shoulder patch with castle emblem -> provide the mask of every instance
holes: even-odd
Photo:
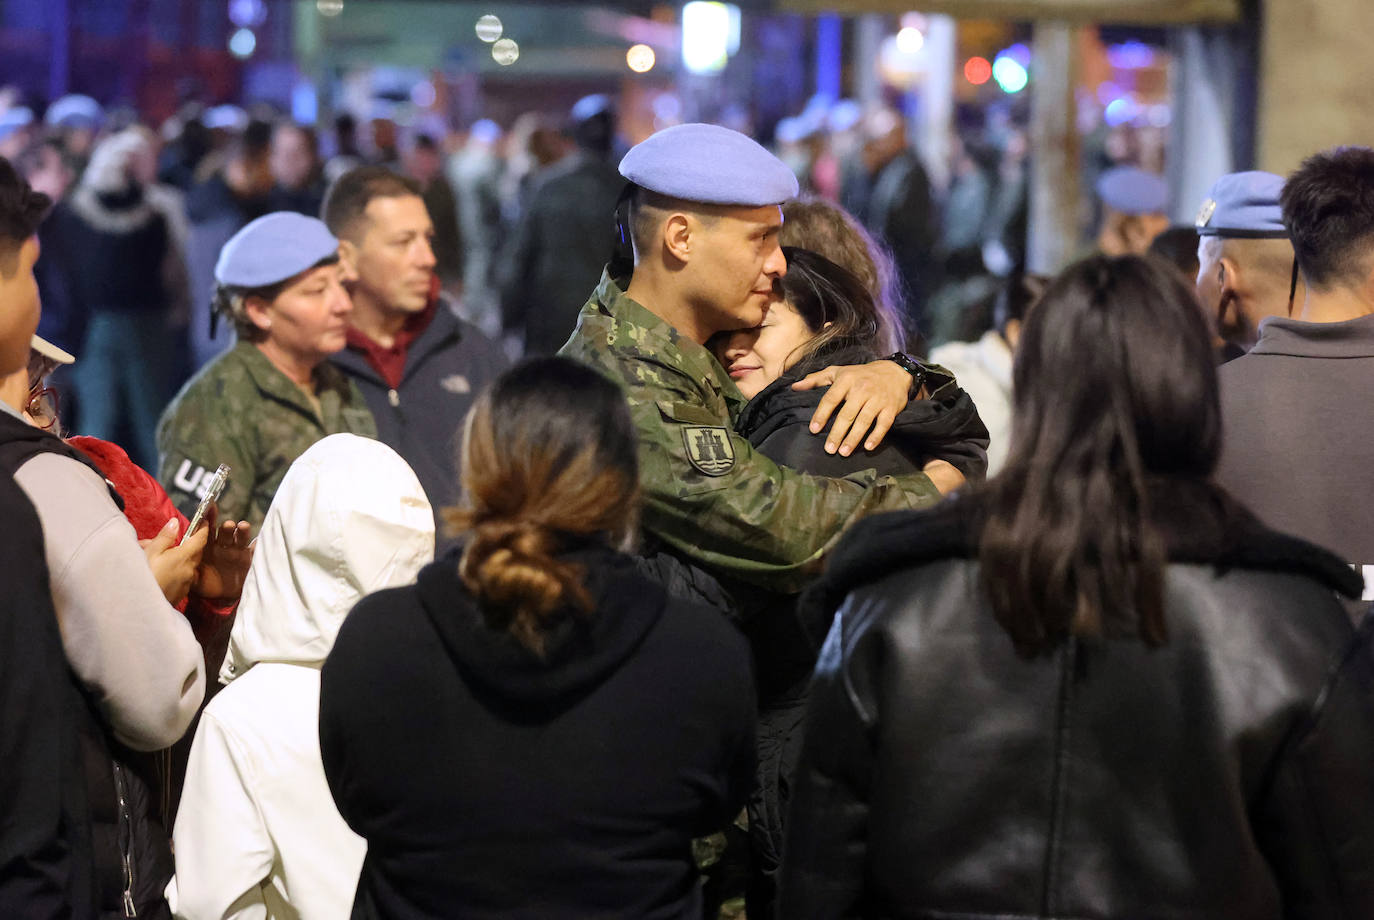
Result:
[[[726,474],[734,467],[735,455],[728,431],[725,427],[684,426],[681,431],[688,458],[694,468],[709,476],[718,476]]]

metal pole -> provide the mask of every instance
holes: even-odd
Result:
[[[1053,274],[1063,267],[1079,248],[1080,148],[1077,130],[1075,89],[1078,58],[1074,29],[1065,22],[1039,22],[1034,25],[1033,74],[1030,135],[1032,158],[1027,266],[1030,271]]]

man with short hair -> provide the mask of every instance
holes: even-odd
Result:
[[[357,383],[375,418],[379,437],[410,463],[437,512],[457,501],[458,485],[455,442],[468,410],[479,392],[509,364],[498,346],[469,324],[459,319],[449,298],[439,293],[432,241],[434,228],[417,183],[382,167],[362,167],[344,174],[328,189],[321,216],[338,239],[354,305],[346,348],[330,360]]]
[[[1374,375],[1374,148],[1341,146],[1309,157],[1285,183],[1279,200],[1306,293],[1295,307],[1296,318],[1274,315],[1260,321],[1258,340],[1250,353],[1227,364],[1220,371],[1225,439],[1216,479],[1271,526],[1328,547],[1349,562],[1364,567],[1367,597],[1374,584],[1374,400],[1370,394]]]
[[[1198,235],[1196,288],[1203,304],[1215,321],[1219,335],[1228,342],[1249,350],[1256,342],[1260,323],[1269,316],[1289,316],[1292,307],[1293,251],[1279,201],[1284,182],[1280,176],[1260,170],[1226,174],[1215,182],[1198,213],[1194,224]]]

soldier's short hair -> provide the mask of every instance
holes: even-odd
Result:
[[[631,200],[629,226],[632,240],[637,257],[642,257],[656,246],[655,237],[665,220],[673,213],[689,213],[701,220],[709,226],[717,219],[718,206],[689,202],[642,188],[637,188]]]
[[[1311,156],[1287,179],[1280,196],[1284,221],[1288,228],[1298,265],[1308,284],[1321,291],[1337,286],[1362,284],[1374,267],[1374,149],[1356,146],[1333,148]]]
[[[339,255],[335,253],[320,260],[302,272],[273,284],[254,288],[216,283],[212,293],[211,311],[220,313],[231,321],[239,340],[256,343],[267,339],[267,333],[254,324],[246,312],[246,303],[249,298],[256,297],[268,302],[275,300],[283,291],[303,275],[325,265],[336,264],[339,260]]]
[[[9,253],[15,251],[27,240],[35,234],[41,221],[52,203],[48,195],[34,190],[7,159],[0,157],[0,253]]]
[[[422,197],[422,189],[418,182],[380,166],[362,166],[342,174],[328,188],[321,209],[321,218],[332,234],[340,238],[356,239],[362,221],[366,219],[366,208],[375,198]]]

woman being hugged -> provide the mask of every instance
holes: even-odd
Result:
[[[1334,593],[1359,594],[1360,578],[1326,551],[1266,529],[1211,481],[1222,432],[1207,328],[1190,289],[1167,268],[1136,257],[1094,257],[1066,270],[1027,318],[1014,369],[1014,422],[1007,466],[984,487],[928,513],[896,514],[860,523],[836,552],[824,581],[803,604],[837,613],[812,687],[803,757],[788,827],[780,901],[784,917],[1129,917],[1248,918],[1374,916],[1374,674],[1368,628],[1357,634]]]
[[[325,772],[341,815],[369,844],[352,911],[355,918],[559,918],[612,916],[670,918],[700,916],[700,891],[691,857],[691,840],[727,824],[743,804],[752,771],[754,702],[746,644],[717,612],[672,600],[621,551],[633,537],[638,505],[637,437],[623,398],[613,384],[576,362],[552,357],[528,362],[502,375],[469,414],[462,453],[464,507],[447,513],[463,543],[421,572],[417,585],[381,592],[362,601],[347,618],[323,670],[320,731]]]

